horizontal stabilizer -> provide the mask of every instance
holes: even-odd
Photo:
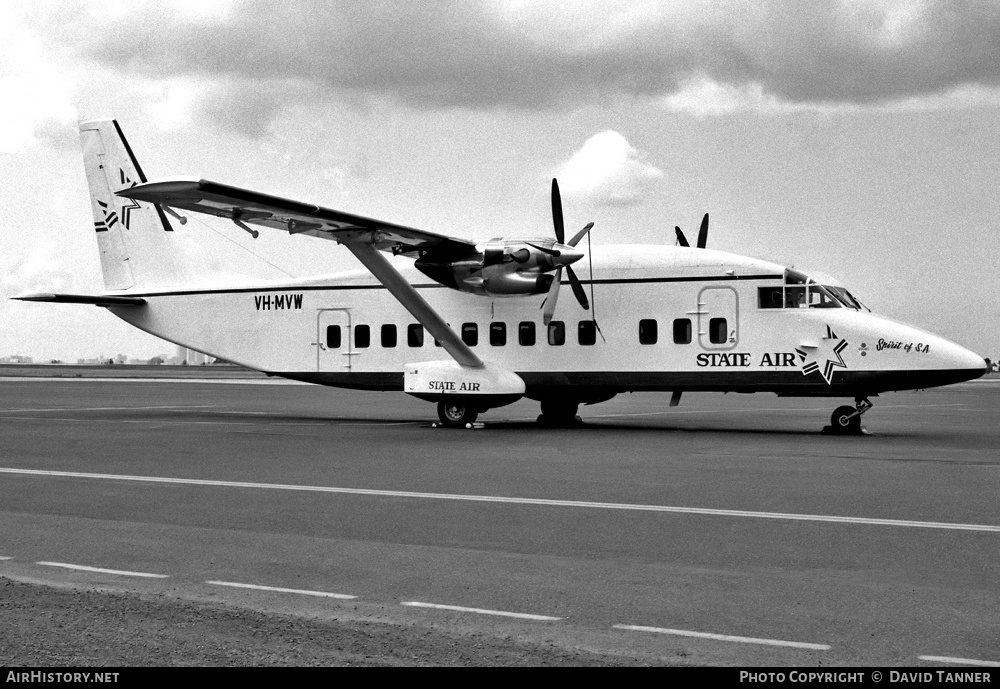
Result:
[[[15,300],[36,302],[82,304],[90,304],[103,307],[114,306],[141,306],[146,304],[146,300],[139,297],[108,295],[86,295],[70,294],[38,293],[15,297]]]

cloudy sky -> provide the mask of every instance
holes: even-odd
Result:
[[[641,1],[446,0],[414,3],[283,0],[79,2],[16,0],[0,4],[0,88],[7,98],[0,114],[0,353],[67,359],[122,353],[146,357],[173,350],[95,307],[24,304],[6,298],[31,291],[91,291],[103,287],[75,123],[98,117],[117,117],[148,177],[189,174],[466,238],[551,233],[547,184],[559,175],[568,227],[595,220],[594,243],[672,243],[675,223],[693,235],[704,212],[711,212],[710,246],[835,275],[878,313],[929,329],[995,358],[1000,357],[1000,281],[997,276],[1000,151],[1000,3],[990,0],[735,0]],[[189,223],[185,229],[218,268],[264,277],[303,276],[357,266],[335,243],[264,232],[256,242],[234,226]]]

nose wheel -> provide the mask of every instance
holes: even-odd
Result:
[[[836,434],[855,435],[860,435],[865,433],[861,425],[861,416],[874,406],[867,398],[856,398],[856,407],[844,406],[838,407],[831,416],[831,425],[825,428],[824,431]]]

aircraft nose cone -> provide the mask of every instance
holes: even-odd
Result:
[[[956,367],[964,370],[968,370],[972,375],[969,379],[979,378],[987,372],[987,365],[985,359],[972,351],[960,347],[961,351],[956,358],[958,359]]]
[[[939,353],[944,361],[944,365],[952,374],[955,382],[977,379],[987,372],[987,366],[983,357],[955,343],[944,340],[938,346],[944,350]]]

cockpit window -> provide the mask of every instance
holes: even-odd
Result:
[[[858,310],[863,310],[871,311],[845,288],[838,286],[826,286],[826,289],[836,298],[846,306]]]
[[[823,284],[801,272],[793,269],[785,270],[784,286],[764,286],[758,289],[758,304],[761,309],[824,308],[851,308],[856,310],[867,309],[843,287]]]
[[[829,290],[829,288],[815,283],[810,283],[808,292],[809,308],[841,308],[842,302],[835,297]]]

